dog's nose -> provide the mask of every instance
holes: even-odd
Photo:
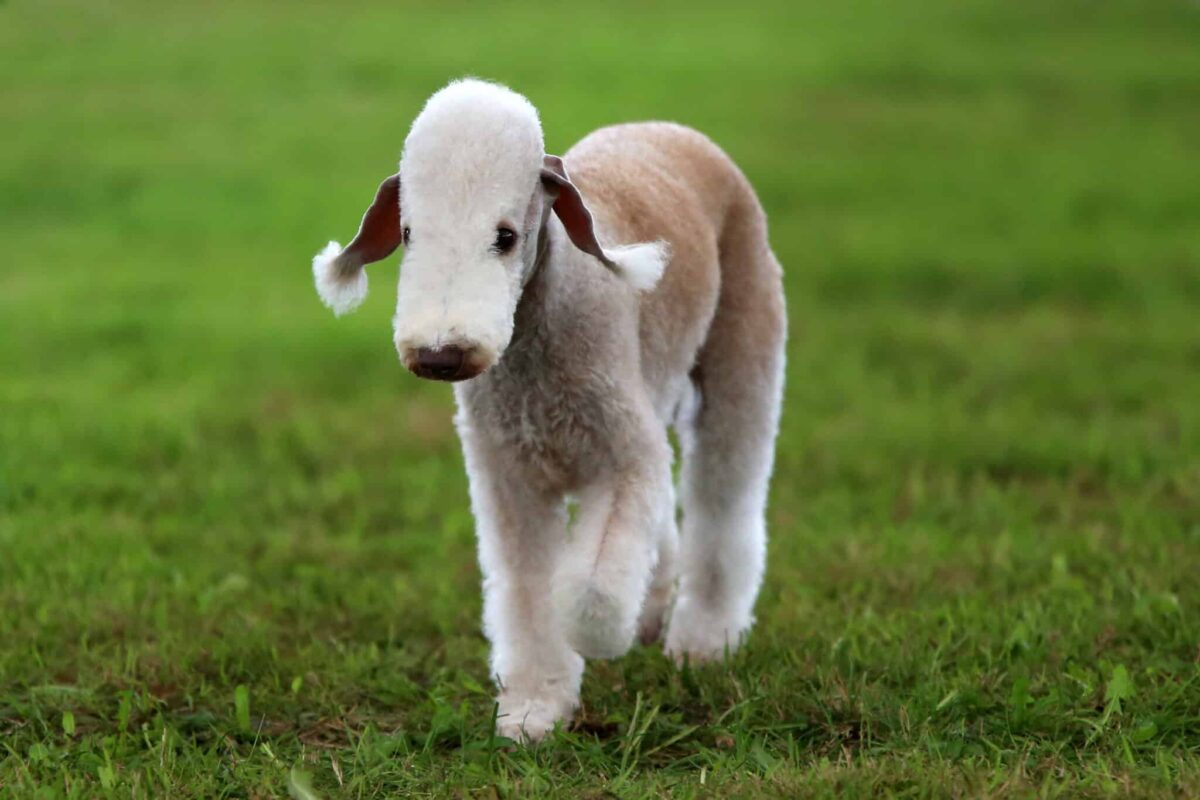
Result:
[[[463,375],[463,369],[466,358],[466,352],[460,347],[451,345],[439,348],[421,348],[417,350],[413,360],[412,371],[420,377],[425,378],[446,381],[453,381],[467,376]]]

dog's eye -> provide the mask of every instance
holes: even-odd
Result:
[[[515,244],[517,240],[517,236],[516,232],[509,228],[500,226],[497,230],[495,239],[492,248],[495,252],[503,254],[509,252]]]
[[[411,232],[409,226],[404,226],[402,229],[402,241],[404,246],[408,247],[410,240]]]

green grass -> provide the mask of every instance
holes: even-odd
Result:
[[[279,797],[308,785],[321,797],[1200,796],[1200,7],[1191,2],[780,2],[775,5],[501,4],[58,3],[12,0],[0,6],[0,231],[6,247],[0,274],[0,796]],[[335,322],[314,297],[307,260],[329,238],[350,236],[372,187],[392,168],[410,119],[440,83],[467,72],[507,81],[539,104],[553,151],[603,123],[655,116],[705,129],[743,165],[771,214],[773,244],[786,269],[792,327],[786,408],[772,499],[769,571],[752,640],[728,665],[678,672],[653,648],[589,667],[577,726],[535,749],[510,751],[494,738],[471,521],[448,389],[404,375],[389,342],[394,266],[373,268],[375,293],[359,315]]]

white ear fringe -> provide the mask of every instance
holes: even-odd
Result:
[[[366,272],[361,266],[351,275],[347,277],[341,274],[337,261],[342,249],[341,244],[331,240],[313,259],[312,265],[316,289],[323,303],[332,310],[337,317],[356,309],[364,300],[368,292],[368,280]]]
[[[652,290],[661,277],[670,256],[670,247],[665,241],[618,246],[604,249],[605,254],[612,262],[617,273],[634,288],[643,292]]]

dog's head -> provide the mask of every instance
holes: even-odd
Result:
[[[314,260],[314,273],[321,298],[339,315],[355,308],[367,294],[364,265],[387,257],[402,243],[405,248],[394,324],[395,344],[403,364],[420,377],[449,381],[473,378],[497,362],[512,338],[514,315],[520,296],[538,261],[549,211],[554,209],[573,243],[611,268],[648,288],[661,272],[665,249],[658,245],[634,246],[653,250],[635,254],[627,248],[606,252],[597,241],[588,209],[560,159],[545,154],[541,127],[536,110],[525,98],[499,85],[475,80],[456,81],[432,96],[413,124],[404,146],[398,174],[383,181],[355,239],[343,250],[333,241]]]

